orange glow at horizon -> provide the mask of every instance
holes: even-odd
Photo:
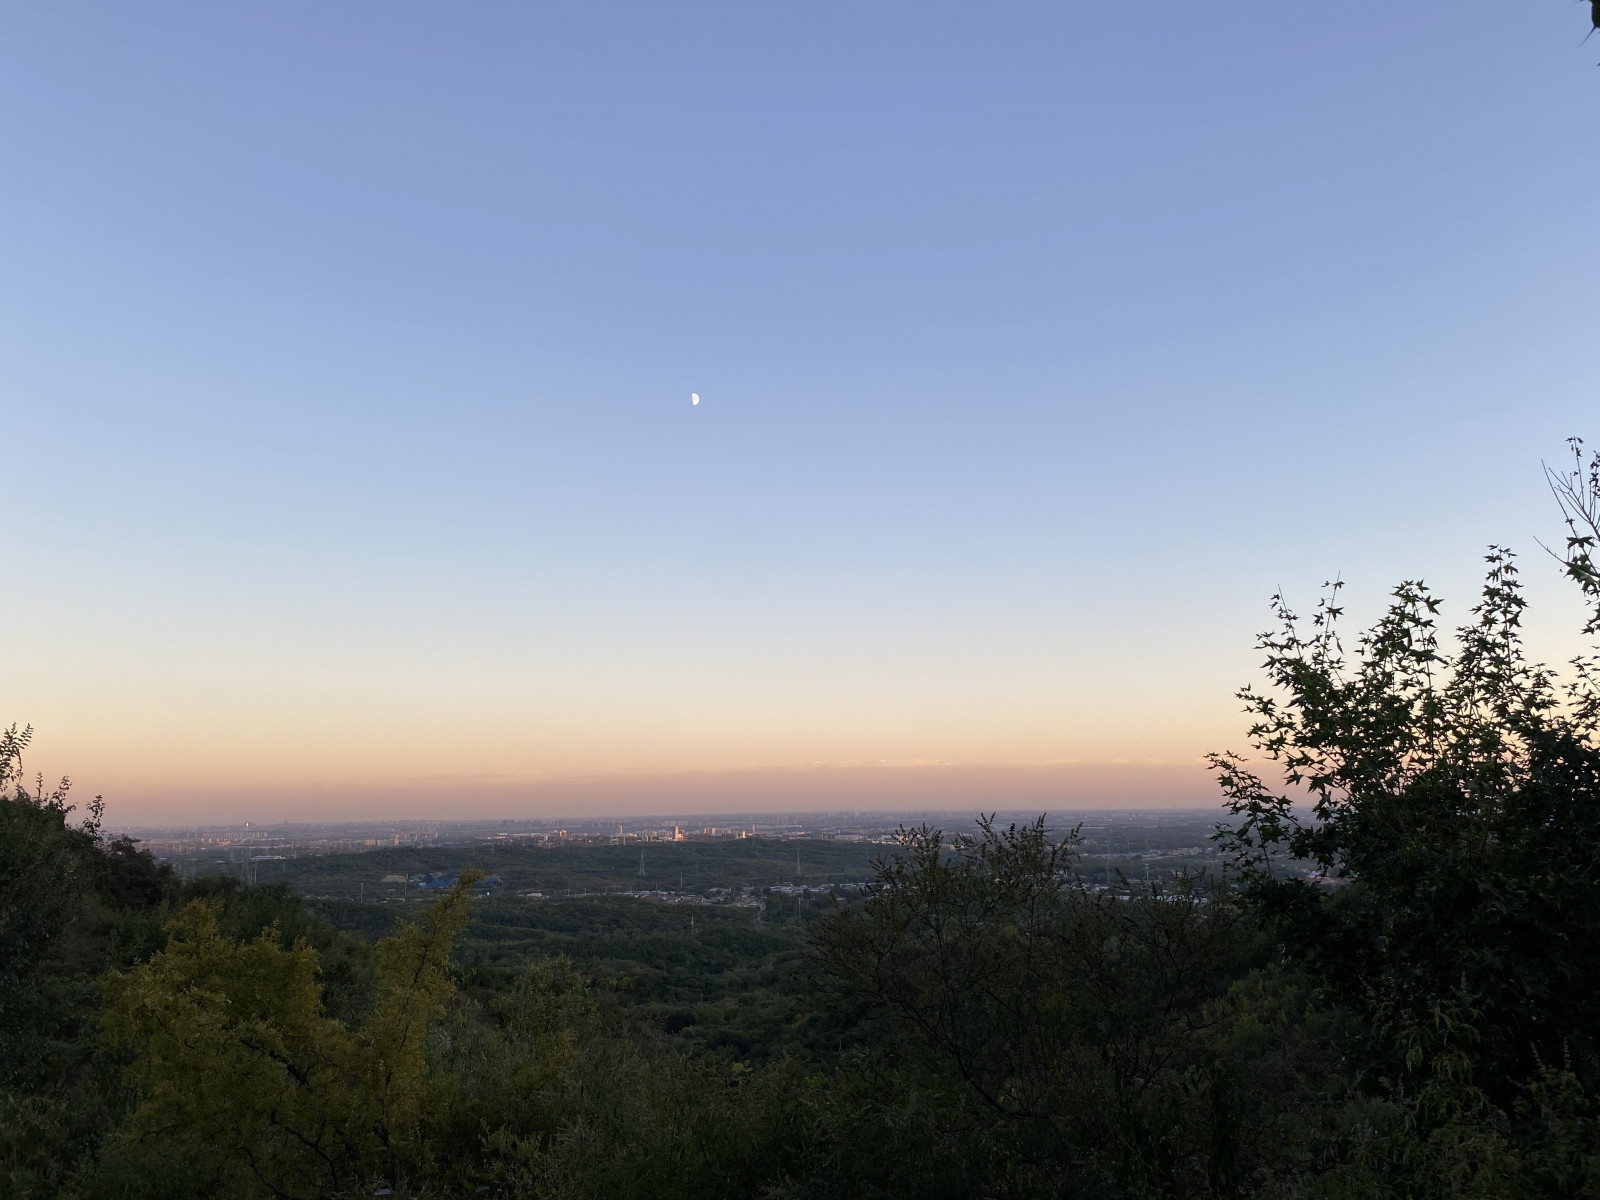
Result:
[[[860,810],[907,811],[1062,811],[1121,808],[1206,808],[1218,801],[1201,763],[1121,762],[1072,764],[885,764],[813,766],[794,768],[529,778],[490,776],[401,779],[387,785],[346,786],[330,783],[292,786],[147,792],[136,787],[108,804],[108,826],[120,827],[291,820],[299,822],[372,819],[571,817]]]
[[[1132,737],[1107,718],[1050,721],[997,707],[979,721],[959,712],[913,712],[892,723],[880,713],[840,706],[830,713],[750,705],[746,711],[649,712],[614,703],[607,715],[593,711],[480,713],[371,704],[335,710],[264,703],[216,705],[206,712],[178,703],[130,708],[104,697],[88,704],[37,705],[27,770],[73,777],[76,795],[105,795],[109,821],[118,825],[266,820],[460,816],[580,816],[590,812],[632,813],[901,808],[1183,807],[1216,801],[1200,755],[1221,744],[1222,729],[1211,730],[1177,713],[1152,714],[1164,736]]]

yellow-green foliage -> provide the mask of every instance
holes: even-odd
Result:
[[[378,946],[378,996],[365,1026],[354,1031],[323,1015],[315,952],[302,941],[285,950],[274,927],[251,942],[235,942],[219,934],[215,907],[199,900],[188,905],[169,927],[169,946],[142,965],[107,978],[103,1032],[108,1045],[133,1052],[126,1077],[139,1103],[120,1133],[128,1148],[160,1146],[203,1162],[221,1192],[234,1195],[322,1196],[385,1182],[399,1191],[427,1166],[420,1128],[428,1086],[427,1033],[454,989],[448,969],[449,950],[466,923],[468,876],[435,903],[419,923],[408,923]]]

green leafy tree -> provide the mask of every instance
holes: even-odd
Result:
[[[31,792],[22,778],[21,759],[33,732],[13,726],[0,732],[0,1077],[8,1084],[37,1078],[42,1071],[60,1070],[60,1055],[74,1056],[71,1014],[79,1008],[69,994],[81,986],[73,970],[90,915],[89,900],[97,887],[97,837],[102,806],[97,797],[87,820],[76,826],[69,823],[68,778],[47,791],[41,777]]]
[[[178,888],[174,876],[128,838],[109,840],[100,837],[101,802],[97,796],[83,822],[72,823],[68,779],[48,788],[40,776],[29,787],[20,765],[33,731],[14,726],[0,731],[0,1193],[21,1196],[54,1194],[75,1162],[87,1156],[113,1114],[117,1088],[95,1057],[95,979],[108,968],[126,963],[144,951],[159,923],[156,912]]]
[[[1384,615],[1346,651],[1340,636],[1339,584],[1330,587],[1307,627],[1276,597],[1277,629],[1262,636],[1268,687],[1243,690],[1253,747],[1276,768],[1270,783],[1235,753],[1212,757],[1233,820],[1218,833],[1231,850],[1244,897],[1276,935],[1283,953],[1358,1018],[1341,1045],[1358,1066],[1364,1090],[1391,1103],[1391,1123],[1377,1122],[1325,1181],[1329,1195],[1588,1195],[1600,1179],[1600,1005],[1600,673],[1593,655],[1577,654],[1565,679],[1525,655],[1521,632],[1526,603],[1511,552],[1492,546],[1485,585],[1465,624],[1448,636],[1439,630],[1440,601],[1418,580],[1398,586]],[[1600,633],[1600,579],[1593,557],[1600,534],[1600,462],[1574,441],[1572,468],[1548,474],[1569,533],[1558,560],[1595,609],[1581,632]],[[1302,878],[1302,865],[1349,884],[1333,891]]]
[[[864,904],[834,916],[818,937],[822,967],[841,1000],[866,1004],[891,1091],[909,1089],[945,1107],[971,1150],[963,1165],[978,1172],[960,1185],[1019,1189],[1022,1194],[1055,1194],[1071,1179],[1077,1195],[1229,1195],[1238,1184],[1238,1138],[1229,1080],[1207,1057],[1207,1010],[1240,971],[1242,947],[1234,908],[1226,891],[1186,879],[1167,889],[1095,892],[1074,873],[1075,836],[1052,841],[1041,818],[1029,826],[998,829],[985,820],[978,835],[953,839],[926,828],[905,833],[902,852],[881,862]]]
[[[1249,899],[1275,927],[1287,952],[1366,1019],[1372,1083],[1396,1094],[1447,1082],[1510,1110],[1522,1085],[1547,1065],[1572,1060],[1592,1079],[1600,1028],[1600,754],[1594,745],[1594,696],[1584,671],[1567,690],[1522,652],[1520,629],[1525,604],[1510,553],[1495,548],[1482,598],[1448,647],[1435,627],[1439,603],[1420,582],[1400,585],[1388,610],[1346,659],[1338,634],[1337,585],[1304,632],[1280,599],[1280,630],[1262,638],[1271,690],[1244,690],[1254,746],[1282,767],[1282,788],[1272,788],[1231,753],[1213,759],[1235,823],[1225,831]],[[1333,897],[1289,871],[1290,859],[1312,862],[1322,874],[1354,880],[1348,895]]]
[[[252,940],[237,942],[219,932],[217,904],[193,900],[171,925],[169,945],[146,962],[105,980],[107,1045],[132,1054],[126,1077],[139,1102],[119,1134],[124,1153],[177,1152],[202,1165],[204,1174],[221,1194],[320,1197],[383,1184],[401,1195],[427,1178],[433,1166],[423,1128],[429,1097],[428,1041],[430,1026],[441,1018],[454,987],[448,967],[449,950],[466,922],[468,874],[418,922],[407,923],[377,946],[377,997],[368,1020],[355,1032],[323,1013],[316,952],[302,939],[285,948],[274,925]]]

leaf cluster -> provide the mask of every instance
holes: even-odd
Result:
[[[225,1193],[249,1194],[249,1182],[277,1197],[319,1197],[371,1186],[402,1187],[431,1168],[422,1126],[429,1076],[427,1059],[430,1024],[441,1018],[454,987],[449,968],[450,949],[465,923],[469,875],[417,920],[377,946],[377,999],[364,1025],[353,1030],[323,1014],[317,954],[302,938],[285,948],[275,924],[250,941],[237,941],[221,933],[216,903],[193,900],[168,927],[169,945],[146,962],[106,978],[103,1026],[107,1044],[132,1055],[126,1076],[139,1102],[118,1133],[124,1154],[182,1151]]]
[[[901,853],[883,860],[863,906],[838,913],[818,934],[819,953],[828,986],[843,1000],[862,1002],[880,1016],[875,1048],[893,1051],[894,1069],[948,1076],[951,1087],[984,1110],[979,1124],[1012,1164],[1025,1167],[1036,1183],[1070,1174],[1098,1180],[1108,1195],[1200,1194],[1235,1172],[1225,1082],[1207,1050],[1208,1010],[1241,969],[1247,949],[1231,894],[1200,879],[1181,879],[1172,888],[1096,890],[1074,872],[1077,833],[1052,840],[1042,817],[1028,826],[1000,829],[986,819],[975,836],[947,839],[928,827],[903,832]]]
[[[1600,1016],[1592,1001],[1600,985],[1600,767],[1591,676],[1581,670],[1566,684],[1523,652],[1521,629],[1525,602],[1511,553],[1491,547],[1485,584],[1468,620],[1446,640],[1436,627],[1441,604],[1419,581],[1399,585],[1386,612],[1346,656],[1339,637],[1338,584],[1332,586],[1305,633],[1281,598],[1275,601],[1279,628],[1261,637],[1269,688],[1243,690],[1253,746],[1279,769],[1274,787],[1232,753],[1211,759],[1234,821],[1219,830],[1249,901],[1279,937],[1285,952],[1366,1019],[1368,1084],[1386,1095],[1429,1095],[1444,1106],[1427,1119],[1444,1119],[1450,1104],[1487,1102],[1509,1112],[1523,1093],[1520,1082],[1571,1054],[1585,1078],[1595,1078]],[[1299,875],[1297,863],[1353,885],[1336,895]]]

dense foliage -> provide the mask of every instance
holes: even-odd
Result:
[[[1564,684],[1522,651],[1524,600],[1511,554],[1494,548],[1481,600],[1453,637],[1439,631],[1440,604],[1420,582],[1401,584],[1380,621],[1345,650],[1336,587],[1305,629],[1279,600],[1279,628],[1262,638],[1268,687],[1244,691],[1258,761],[1218,755],[1231,874],[1144,881],[1084,872],[1077,832],[985,824],[971,837],[908,829],[863,891],[692,913],[621,896],[552,901],[533,917],[468,899],[469,876],[411,921],[342,898],[311,905],[283,883],[247,888],[226,877],[181,882],[133,844],[101,836],[98,803],[75,825],[63,783],[23,782],[24,730],[0,735],[0,1193],[22,1197],[335,1197],[339,1196],[1009,1198],[1589,1196],[1600,1190],[1600,689],[1597,663],[1578,657]],[[1570,523],[1561,563],[1596,609],[1585,633],[1600,633],[1600,460],[1553,478]]]

